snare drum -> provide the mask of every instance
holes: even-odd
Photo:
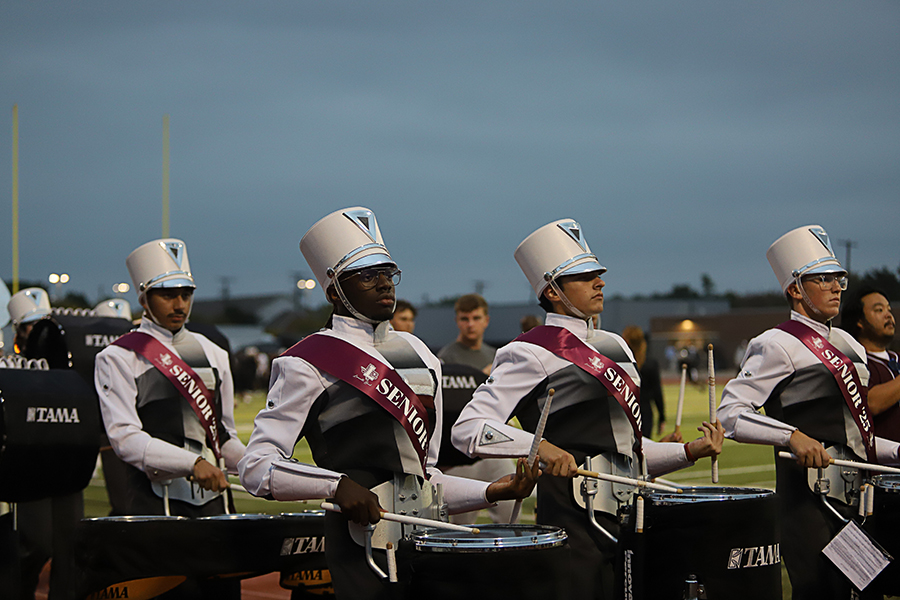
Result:
[[[114,587],[119,590],[119,596],[106,595],[110,597],[148,598],[179,585],[185,580],[240,579],[275,571],[293,574],[299,582],[291,587],[330,593],[330,580],[324,559],[324,517],[321,511],[288,515],[242,514],[220,515],[197,518],[149,516],[85,519],[80,523],[76,541],[78,565],[85,576],[83,597]],[[169,587],[150,594],[135,596],[137,580],[158,582],[164,580]],[[126,586],[129,595],[122,595]]]
[[[781,599],[780,523],[777,498],[771,490],[747,488],[695,487],[686,489],[680,494],[653,491],[640,493],[644,503],[643,533],[635,532],[635,505],[621,531],[616,584],[624,596],[637,599],[682,598],[688,578],[692,575],[705,587],[707,597],[734,600]]]
[[[900,536],[900,475],[880,475],[872,478],[872,482],[875,487],[875,495],[872,515],[865,520],[864,529],[895,559],[888,566],[866,589],[873,589],[890,596],[900,595]]]
[[[78,597],[90,599],[95,598],[152,598],[181,584],[186,578],[184,566],[187,552],[196,548],[185,537],[185,529],[192,521],[185,517],[149,516],[126,516],[83,519],[76,530],[76,563],[83,576]]]
[[[455,600],[476,594],[480,597],[491,598],[513,597],[550,599],[571,597],[563,573],[569,550],[565,531],[554,527],[517,524],[479,525],[480,533],[470,534],[431,528],[413,534],[411,538],[414,549],[404,548],[398,563],[409,562],[399,567],[411,572],[410,597]]]

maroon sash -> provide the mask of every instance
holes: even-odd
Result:
[[[281,355],[297,357],[350,385],[376,402],[402,425],[419,457],[424,475],[429,441],[429,417],[421,401],[396,371],[349,342],[330,335],[312,335],[302,340]]]
[[[867,389],[862,385],[857,371],[852,361],[837,349],[826,339],[808,326],[798,321],[789,320],[776,327],[792,335],[801,341],[831,372],[841,392],[864,441],[868,462],[877,463],[875,451],[875,438],[871,419],[868,414],[867,405]]]
[[[636,447],[638,456],[642,456],[642,442],[639,388],[628,374],[613,360],[608,358],[591,347],[565,328],[545,325],[536,327],[517,337],[516,341],[531,343],[537,345],[574,364],[590,375],[596,378],[617,401],[627,415],[637,441]]]
[[[205,431],[212,450],[217,460],[222,457],[214,405],[214,394],[210,392],[196,372],[175,353],[151,335],[140,331],[132,331],[118,338],[112,344],[134,351],[145,358],[170,381],[193,409]]]

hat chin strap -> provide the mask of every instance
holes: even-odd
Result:
[[[794,280],[800,292],[801,297],[806,304],[809,309],[813,313],[817,316],[824,318],[825,316],[823,312],[814,305],[805,290],[802,284],[800,277],[798,276]]]
[[[352,305],[347,298],[339,282],[339,279],[336,275],[333,279],[333,284],[341,302],[344,306],[355,318],[373,326],[377,325],[381,322],[365,316],[356,309]],[[396,297],[395,295],[393,311],[396,307]]]
[[[573,306],[556,282],[554,278],[549,281],[550,287],[557,293],[565,307],[574,315],[583,319],[588,319],[588,317],[581,311]]]

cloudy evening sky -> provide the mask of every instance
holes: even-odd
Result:
[[[773,290],[778,286],[763,253],[788,228],[818,222],[837,240],[855,240],[851,265],[855,271],[900,264],[900,2],[883,0],[801,2],[637,1],[631,2],[427,1],[133,2],[2,0],[0,9],[0,278],[11,277],[12,107],[19,106],[20,275],[33,281],[64,270],[92,301],[127,277],[123,259],[134,247],[161,235],[162,115],[171,115],[171,235],[186,240],[201,299],[219,295],[222,277],[229,277],[232,295],[289,291],[295,273],[310,274],[296,245],[308,226],[334,209],[361,204],[375,210],[388,246],[404,272],[399,295],[416,302],[469,292],[480,279],[489,302],[518,302],[529,298],[529,288],[511,253],[534,228],[566,216],[581,222],[591,247],[609,270],[607,292],[629,294],[668,290],[678,282],[700,287],[700,273],[710,273],[719,291]]]

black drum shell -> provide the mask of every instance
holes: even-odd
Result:
[[[778,599],[782,597],[780,548],[781,534],[778,499],[771,490],[746,488],[698,487],[685,489],[683,494],[644,492],[644,532],[636,534],[634,524],[634,507],[628,520],[621,528],[616,586],[621,590],[630,590],[633,599],[683,598],[687,577],[692,574],[705,586],[707,598],[727,598],[731,600],[757,600]],[[760,560],[759,550],[765,553]],[[752,561],[756,566],[746,565]]]
[[[88,485],[96,463],[102,427],[95,391],[76,372],[66,369],[34,370],[25,369],[0,369],[0,501],[23,502],[78,492]],[[77,409],[77,423],[74,418],[73,409]]]
[[[56,314],[35,323],[27,340],[25,356],[29,358],[43,358],[47,360],[51,369],[64,368],[72,368],[77,372],[92,386],[94,379],[94,363],[96,355],[113,341],[133,328],[132,323],[126,319],[111,317],[101,317],[89,315],[76,315]]]
[[[570,555],[570,549],[567,543],[547,548],[507,548],[497,551],[487,548],[482,551],[474,551],[470,548],[460,552],[443,550],[433,552],[417,550],[413,541],[402,540],[397,564],[410,580],[409,597],[433,600],[456,600],[469,597],[494,598],[519,598],[564,599],[577,598],[576,590],[570,590],[565,574]],[[524,525],[479,525],[483,532],[495,528],[528,527]]]
[[[865,590],[875,590],[885,595],[892,596],[900,595],[900,475],[881,475],[873,478],[873,483],[875,487],[875,495],[872,515],[867,518],[863,527],[894,559],[875,579]]]
[[[76,560],[84,578],[81,587],[82,597],[113,585],[141,579],[179,575],[194,578],[250,577],[269,572],[327,571],[324,552],[324,515],[319,511],[276,516],[270,515],[244,514],[197,518],[151,516],[111,517],[82,520],[76,532]],[[315,576],[306,578],[315,582]]]

